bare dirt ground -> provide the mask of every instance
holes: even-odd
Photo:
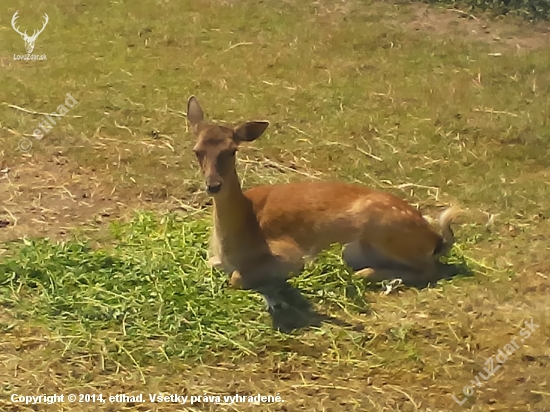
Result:
[[[528,28],[510,24],[501,20],[489,19],[482,17],[477,17],[473,14],[457,9],[450,8],[446,9],[435,9],[427,5],[416,5],[411,12],[413,20],[405,25],[413,31],[421,31],[438,36],[445,35],[463,36],[474,41],[481,41],[491,44],[494,48],[496,53],[512,49],[523,50],[532,50],[547,45],[550,40],[550,29],[547,24],[532,25]]]
[[[184,202],[175,198],[168,198],[166,186],[161,184],[138,188],[121,185],[108,170],[100,170],[94,167],[81,166],[65,157],[61,151],[44,155],[22,155],[19,162],[3,160],[0,172],[0,205],[0,241],[6,241],[28,237],[37,237],[64,238],[76,229],[92,237],[110,222],[119,219],[124,219],[136,209],[148,210],[171,211],[183,208],[201,207],[205,199],[200,192],[193,196],[181,189],[178,194],[186,198]],[[177,184],[169,193],[178,192]]]

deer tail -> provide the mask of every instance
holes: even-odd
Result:
[[[439,217],[439,224],[441,232],[442,238],[440,243],[434,252],[434,254],[441,256],[446,255],[450,251],[453,246],[455,242],[455,238],[454,233],[451,226],[456,217],[464,213],[465,212],[456,206],[452,206],[443,211]]]

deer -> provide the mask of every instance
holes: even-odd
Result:
[[[42,28],[39,30],[34,30],[33,34],[30,36],[27,35],[27,31],[21,32],[16,25],[16,21],[18,17],[18,10],[13,15],[11,23],[13,28],[17,33],[21,35],[25,43],[25,47],[28,54],[32,53],[34,49],[36,40],[39,35],[45,28],[49,20],[48,14],[44,13],[44,22]]]
[[[343,245],[342,259],[355,273],[370,282],[399,279],[406,284],[426,286],[437,278],[437,260],[449,252],[456,240],[450,224],[463,210],[453,205],[440,213],[438,230],[424,218],[420,212],[404,200],[394,195],[357,184],[338,181],[308,181],[280,184],[255,186],[243,191],[236,169],[236,154],[241,144],[256,141],[270,125],[268,121],[248,121],[231,126],[206,121],[203,111],[196,97],[192,95],[188,100],[186,116],[195,139],[193,149],[204,180],[207,195],[213,199],[213,225],[208,254],[208,265],[230,275],[229,284],[232,288],[258,291],[264,295],[270,308],[276,304],[265,290],[302,273],[306,262],[335,243]]]

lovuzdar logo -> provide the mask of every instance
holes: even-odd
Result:
[[[36,41],[39,35],[42,33],[49,21],[49,16],[44,12],[44,21],[41,29],[37,30],[35,29],[32,35],[28,35],[26,29],[23,33],[16,25],[16,22],[19,16],[17,10],[13,16],[11,22],[13,29],[21,36],[24,41],[27,54],[25,55],[14,55],[14,60],[46,60],[46,55],[36,55],[32,54],[33,50],[34,50]]]

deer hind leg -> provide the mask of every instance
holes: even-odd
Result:
[[[416,249],[397,248],[390,243],[382,242],[377,242],[376,246],[366,241],[361,241],[359,244],[360,250],[363,251],[363,262],[368,262],[369,264],[362,268],[356,269],[356,274],[363,277],[367,280],[373,282],[379,282],[385,280],[401,279],[405,284],[417,286],[426,286],[430,281],[435,280],[437,270],[435,260],[431,255],[410,253]]]
[[[375,269],[383,269],[406,270],[407,266],[389,257],[373,247],[373,246],[366,242],[354,242],[345,245],[342,254],[342,258],[347,265],[355,271],[357,271],[368,268]]]

